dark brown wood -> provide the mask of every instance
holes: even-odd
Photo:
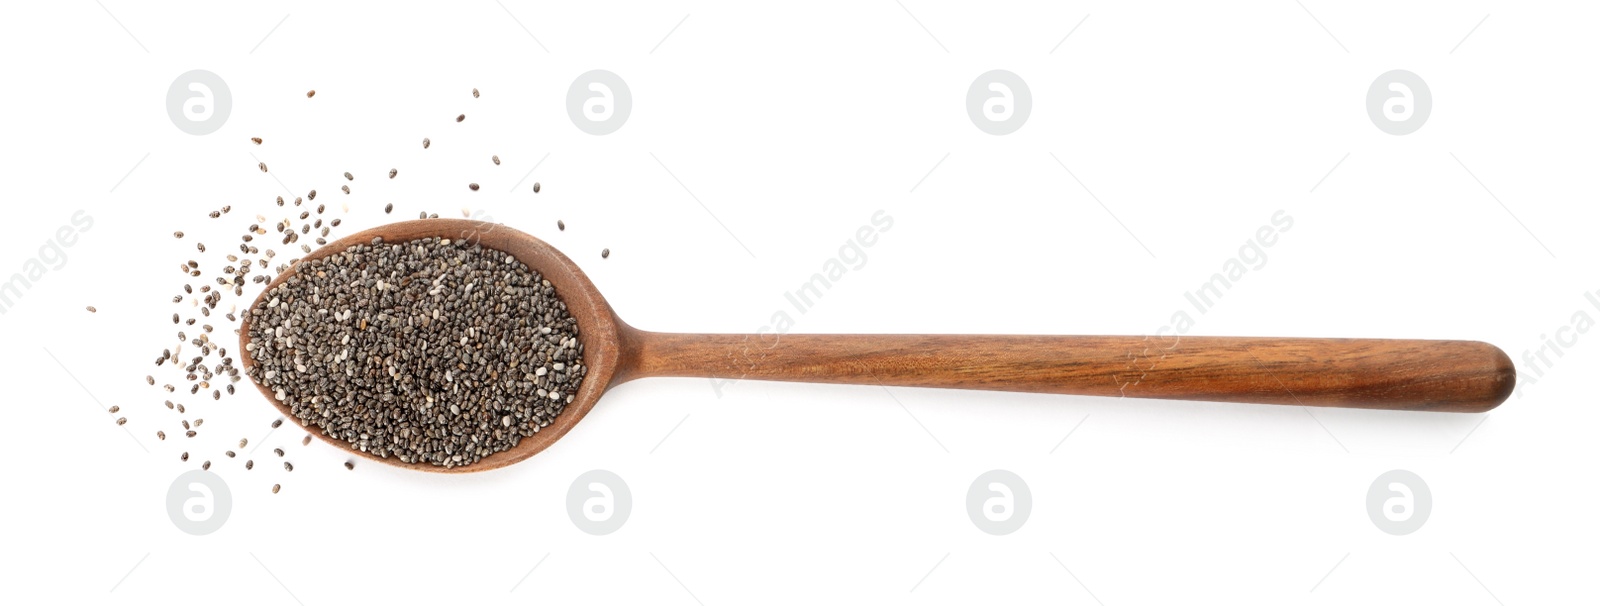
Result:
[[[421,463],[407,464],[361,452],[338,440],[328,441],[356,454],[398,466],[427,471],[453,473],[489,470],[519,462],[553,445],[578,423],[610,387],[632,379],[662,376],[699,377],[1019,391],[1102,396],[1482,413],[1509,397],[1516,377],[1510,358],[1489,343],[1463,341],[1185,337],[929,335],[729,335],[657,333],[635,329],[622,322],[578,266],[546,242],[502,225],[461,219],[432,219],[400,222],[346,236],[306,255],[315,260],[380,236],[391,243],[432,236],[469,240],[513,255],[552,282],[579,326],[588,373],[573,402],[547,427],[514,447],[466,466],[447,468]],[[242,318],[239,356],[246,369],[254,365],[247,349],[250,315]],[[258,384],[263,395],[290,420],[300,422],[272,393]],[[298,263],[269,284],[269,291],[295,273]]]
[[[1484,412],[1505,401],[1514,386],[1515,373],[1510,359],[1496,347],[1482,342],[1421,340],[1200,337],[968,335],[710,335],[650,333],[623,326],[624,349],[629,352],[620,380],[652,376],[679,376],[1015,391],[1099,396],[1406,410]]]

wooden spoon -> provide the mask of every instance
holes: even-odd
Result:
[[[1485,412],[1503,402],[1512,392],[1516,374],[1511,360],[1496,346],[1474,341],[1143,336],[677,334],[637,330],[622,321],[576,264],[550,245],[530,235],[498,224],[461,219],[431,219],[400,222],[352,234],[315,250],[268,284],[268,291],[289,278],[305,260],[322,258],[379,237],[390,243],[432,237],[466,240],[511,254],[544,276],[555,288],[579,326],[587,374],[574,400],[544,429],[515,446],[469,465],[449,468],[370,455],[341,440],[329,441],[354,453],[394,465],[433,472],[467,472],[493,469],[519,462],[551,446],[581,420],[610,387],[641,377],[698,377],[997,390],[1103,396],[1424,411]],[[250,313],[241,322],[239,354],[246,370],[254,365],[248,349]],[[301,421],[263,385],[256,386],[288,418]],[[266,290],[250,308],[262,305]]]

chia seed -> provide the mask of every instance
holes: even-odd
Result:
[[[430,238],[399,243],[377,240],[305,263],[250,310],[249,348],[255,363],[247,372],[308,427],[319,427],[326,438],[377,456],[448,467],[467,465],[509,448],[548,425],[574,399],[586,373],[576,322],[547,280],[509,254],[462,241]]]

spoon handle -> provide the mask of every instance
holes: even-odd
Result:
[[[621,380],[650,376],[705,377],[720,381],[745,379],[1016,391],[1101,396],[1405,410],[1484,412],[1502,403],[1512,392],[1516,375],[1512,362],[1497,346],[1475,341],[1213,337],[959,335],[779,335],[675,334],[629,330],[624,335],[628,357],[622,363]]]

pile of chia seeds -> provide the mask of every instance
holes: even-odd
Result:
[[[309,427],[375,456],[449,467],[467,465],[509,448],[548,425],[573,400],[586,372],[577,324],[549,282],[509,254],[459,240],[432,238],[390,243],[379,238],[321,259],[302,262],[288,279],[267,292],[247,314],[250,322],[248,350],[255,364],[246,371]]]
[[[433,276],[453,294],[450,305],[439,309],[441,321],[449,309],[479,315],[479,304],[488,308],[481,318],[492,323],[467,327],[468,346],[460,343],[460,333],[451,347],[463,355],[455,363],[472,368],[438,368],[446,377],[441,385],[435,372],[422,372],[420,352],[436,353],[446,348],[444,333],[421,339],[416,326],[389,325],[403,311],[389,308],[412,278],[385,279],[385,289],[340,309],[372,311],[365,319],[370,326],[396,328],[408,338],[393,351],[371,350],[362,359],[392,359],[393,377],[381,363],[373,376],[353,371],[364,368],[353,359],[294,359],[292,351],[308,351],[309,337],[280,341],[276,328],[281,325],[289,336],[315,327],[291,315],[302,282],[298,278],[283,285],[279,306],[257,315],[253,327],[273,327],[271,337],[252,335],[266,349],[255,352],[257,380],[281,390],[284,399],[303,403],[308,414],[336,411],[307,421],[331,439],[339,439],[378,455],[450,466],[463,465],[515,444],[519,438],[536,432],[558,414],[581,382],[584,372],[574,324],[547,285],[524,266],[498,268],[498,274],[475,280],[470,273]],[[194,246],[175,261],[182,278],[170,298],[175,310],[159,320],[173,323],[177,341],[163,343],[152,374],[143,377],[144,383],[159,392],[162,409],[135,418],[119,404],[107,410],[116,423],[154,438],[181,452],[175,457],[185,465],[212,471],[214,460],[201,452],[221,450],[216,471],[255,469],[254,451],[277,443],[292,444],[296,437],[276,435],[284,419],[278,418],[253,439],[239,438],[237,449],[218,449],[212,424],[202,428],[204,416],[237,414],[218,401],[235,395],[244,376],[228,349],[246,311],[234,312],[302,256],[338,237],[341,224],[364,212],[369,217],[390,215],[396,205],[365,199],[365,192],[353,189],[358,174],[340,169],[314,176],[325,188],[336,182],[344,194],[336,205],[317,202],[317,190],[310,189],[303,195],[270,195],[234,202],[239,208],[224,205],[206,213],[215,226],[195,232],[173,231],[171,237]],[[519,301],[491,305],[477,296],[499,282],[530,293],[530,308]],[[514,341],[519,326],[507,319],[512,312],[551,330],[527,341]],[[428,405],[409,418],[379,405],[412,402],[411,395]],[[274,146],[262,137],[250,137],[246,145],[273,160]],[[377,385],[387,376],[389,392],[369,390],[357,396],[334,398],[361,385]],[[492,334],[505,336],[506,342],[536,346],[518,355],[499,341],[474,341]],[[289,451],[271,447],[285,474],[295,469]],[[381,348],[387,344],[363,341],[379,333],[357,330],[349,343]],[[453,243],[463,254],[504,259],[503,253],[469,249]],[[282,477],[270,464],[266,470],[252,472],[259,481],[274,481]],[[252,158],[258,164],[246,170],[264,178],[270,174],[265,160]],[[482,169],[502,164],[498,154],[491,154]],[[275,178],[261,182],[272,190],[285,187]],[[433,321],[431,310],[423,326],[436,328],[447,323]],[[438,213],[419,211],[418,219],[439,219]],[[382,255],[388,247],[368,246],[360,248]],[[401,171],[390,166],[387,179],[395,180]],[[335,367],[345,370],[343,375],[318,372]],[[302,447],[311,445],[311,434],[298,439]],[[468,207],[461,208],[462,217],[477,218]],[[474,168],[473,177],[494,178]],[[353,288],[363,285],[352,278],[344,284]],[[322,273],[341,275],[330,264]],[[535,181],[530,190],[538,195],[542,185]],[[351,471],[356,465],[347,458],[342,465]],[[457,411],[440,419],[453,403]],[[428,149],[432,140],[423,137],[422,147]],[[270,380],[262,380],[268,370],[275,371]],[[476,281],[470,295],[464,285]],[[321,296],[333,302],[331,289]]]

